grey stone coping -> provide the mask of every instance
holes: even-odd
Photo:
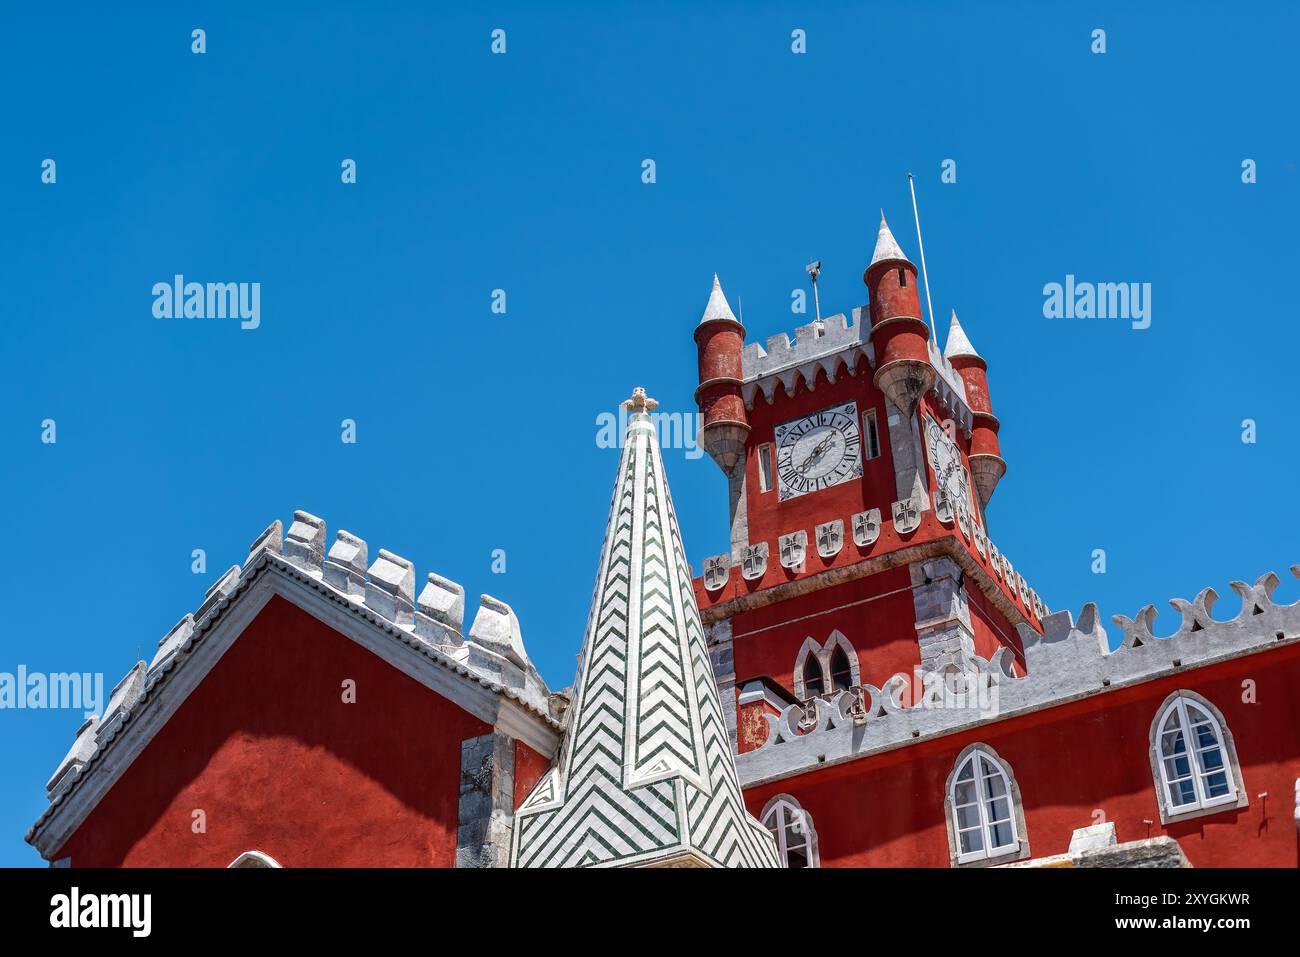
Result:
[[[738,767],[744,787],[792,776],[816,766],[840,763],[1152,680],[1300,641],[1300,602],[1278,606],[1270,598],[1280,579],[1271,571],[1251,586],[1236,580],[1230,586],[1241,598],[1241,607],[1232,619],[1216,620],[1211,613],[1218,594],[1207,587],[1191,602],[1173,598],[1170,603],[1182,616],[1178,630],[1166,638],[1153,635],[1154,606],[1145,606],[1133,620],[1117,614],[1112,620],[1123,631],[1123,642],[1112,652],[1095,604],[1085,604],[1077,624],[1068,610],[1047,615],[1042,636],[1025,624],[1017,625],[1025,650],[1027,674],[1019,678],[1012,672],[1013,653],[1004,647],[988,660],[974,658],[975,668],[955,691],[941,682],[928,686],[916,702],[907,702],[912,677],[898,673],[879,687],[868,684],[812,706],[792,705],[777,715],[766,715],[770,733],[761,748],[738,755]],[[1290,570],[1300,579],[1300,564]]]

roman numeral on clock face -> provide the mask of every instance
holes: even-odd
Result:
[[[780,501],[801,495],[826,489],[861,475],[861,441],[856,402],[830,408],[778,425],[774,432]]]

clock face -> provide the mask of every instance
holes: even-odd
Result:
[[[931,464],[938,486],[944,490],[955,509],[964,509],[970,514],[969,498],[967,492],[966,473],[962,464],[960,452],[942,425],[934,417],[926,416],[926,435]]]
[[[779,495],[781,501],[824,489],[862,476],[861,440],[856,403],[850,401],[777,426],[774,434]]]

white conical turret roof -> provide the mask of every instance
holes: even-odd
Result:
[[[684,551],[650,412],[656,405],[640,388],[626,404],[629,416],[589,619],[558,759],[516,811],[510,862],[515,867],[615,866],[684,863],[731,867],[779,867],[773,836],[746,810]]]
[[[876,246],[869,267],[883,261],[899,261],[910,262],[899,246],[887,224],[882,209],[881,219]]]
[[[700,324],[718,320],[738,322],[722,290],[719,279],[716,272],[713,276],[712,290],[703,315],[701,319]]]
[[[955,310],[953,310],[948,334],[944,350],[944,358],[949,359],[962,356],[981,358],[974,348],[959,322]]]

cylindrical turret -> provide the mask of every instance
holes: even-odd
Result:
[[[874,254],[863,278],[870,296],[871,335],[876,361],[874,383],[897,408],[910,417],[920,399],[935,383],[936,371],[930,361],[928,350],[929,329],[921,317],[915,267],[904,255],[888,228],[883,213]]]
[[[969,462],[972,480],[980,499],[981,509],[985,509],[1000,479],[1006,471],[1006,462],[1001,458],[998,434],[1000,423],[992,413],[987,380],[987,364],[976,351],[959,323],[954,310],[952,317],[944,354],[963,380],[969,405],[973,413]]]
[[[742,350],[744,345],[745,329],[732,312],[715,273],[711,293],[703,316],[694,333],[697,344],[699,384],[695,392],[695,399],[704,419],[700,440],[702,446],[726,474],[730,474],[743,459],[750,429],[742,393]]]

